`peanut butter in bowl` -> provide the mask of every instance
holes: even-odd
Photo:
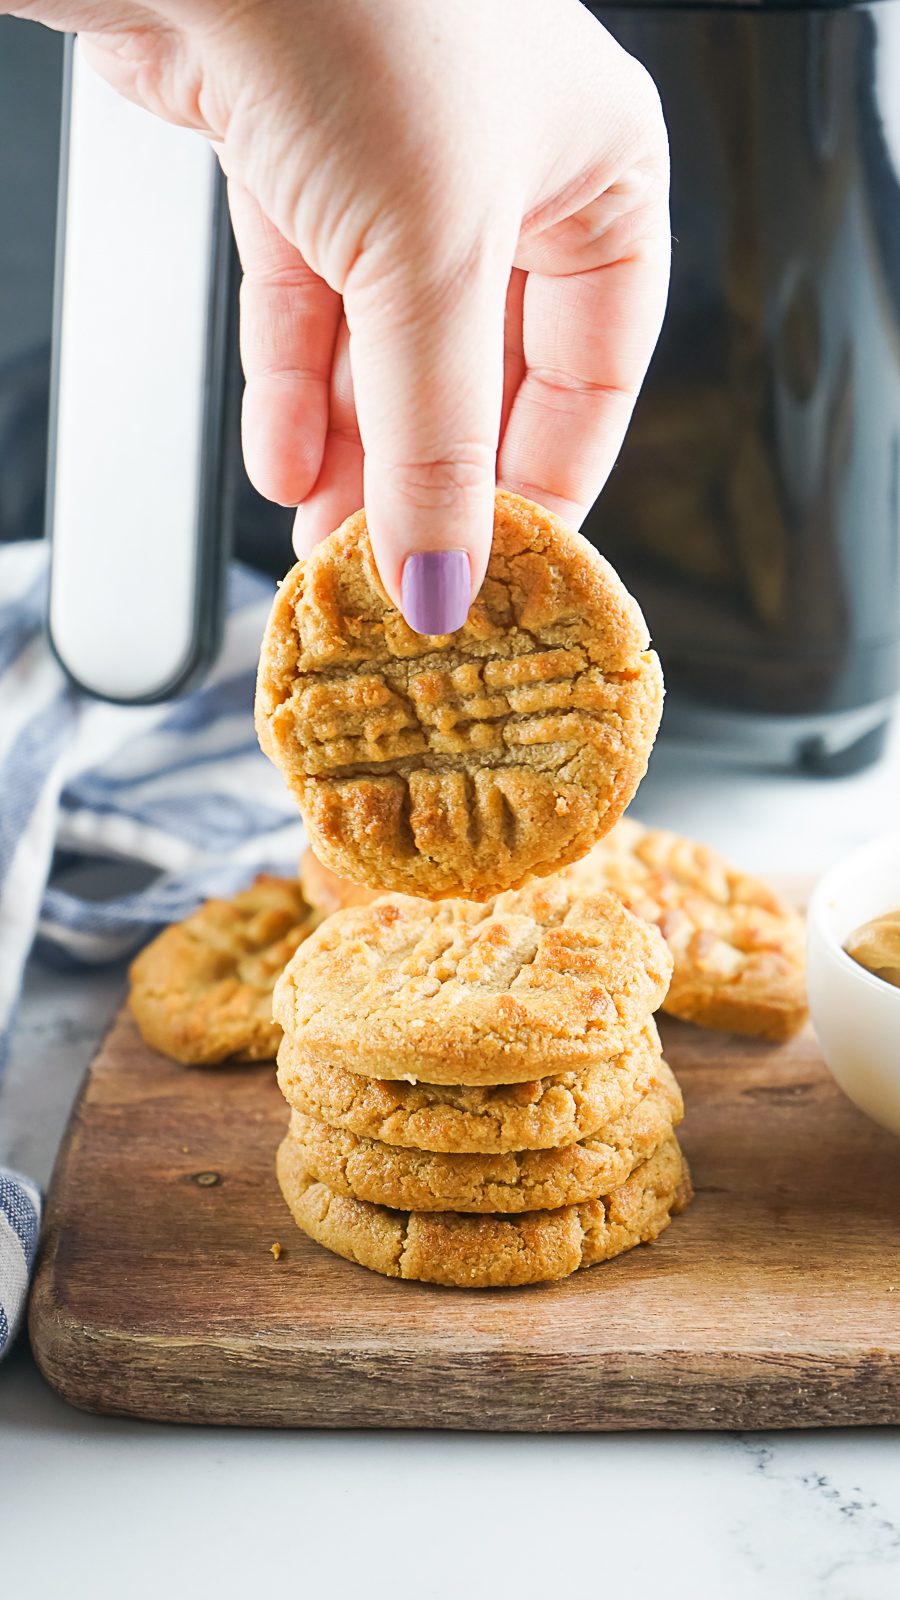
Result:
[[[900,908],[869,920],[856,929],[846,940],[843,948],[850,957],[866,970],[887,983],[900,989]]]
[[[870,840],[835,864],[817,883],[808,907],[807,982],[812,1022],[825,1063],[844,1092],[862,1111],[900,1138],[900,832]]]

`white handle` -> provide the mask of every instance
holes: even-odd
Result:
[[[70,81],[70,117],[57,288],[57,329],[49,495],[52,547],[50,625],[54,646],[66,670],[87,690],[107,698],[128,702],[161,698],[183,683],[195,659],[204,605],[203,515],[204,432],[208,411],[211,270],[215,243],[218,174],[214,156],[202,135],[170,126],[118,96],[82,59],[76,43]]]

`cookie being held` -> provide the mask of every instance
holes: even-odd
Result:
[[[296,795],[315,852],[324,865],[356,883],[415,895],[483,899],[580,858],[619,819],[643,776],[662,710],[662,678],[639,608],[599,552],[550,513],[514,495],[497,493],[492,551],[485,580],[463,627],[450,636],[422,636],[411,630],[380,586],[363,511],[350,518],[289,573],[276,598],[262,647],[255,708],[260,742]]]

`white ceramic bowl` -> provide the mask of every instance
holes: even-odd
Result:
[[[844,952],[843,943],[854,930],[871,919],[900,907],[900,834],[875,839],[842,860],[819,881],[810,902],[808,914],[808,994],[813,1024],[826,1062],[839,1085],[856,1105],[881,1125],[900,1136],[900,989],[869,973]]]

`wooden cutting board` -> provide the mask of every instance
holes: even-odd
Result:
[[[541,1430],[762,1427],[900,1422],[900,1143],[855,1111],[826,1074],[811,1033],[777,1049],[666,1022],[665,1050],[686,1094],[683,1142],[695,1175],[696,1201],[656,1243],[555,1285],[500,1291],[460,1291],[387,1280],[327,1254],[297,1231],[276,1188],[272,1159],[288,1117],[270,1067],[183,1069],[148,1050],[123,1011],[87,1075],[56,1169],[49,1201],[46,1240],[32,1301],[30,1337],[48,1382],[75,1405],[102,1412],[203,1423]],[[285,1249],[279,1261],[269,1251],[276,1239]]]

